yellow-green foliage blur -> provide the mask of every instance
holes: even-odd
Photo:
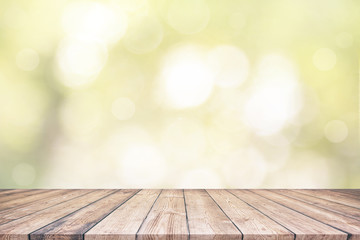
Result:
[[[0,188],[219,188],[256,188],[260,187],[325,188],[360,187],[359,104],[359,64],[360,0],[272,0],[105,0],[99,1],[41,0],[1,0],[0,5]]]

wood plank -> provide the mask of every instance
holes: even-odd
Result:
[[[201,240],[210,239],[241,239],[242,235],[241,233],[230,220],[222,211],[208,194],[205,190],[184,190],[185,197],[185,201],[188,219],[189,230],[190,234],[190,239],[203,239]]]
[[[347,239],[347,234],[322,223],[286,207],[267,199],[252,192],[247,190],[228,190],[232,193],[239,198],[280,224],[295,234],[297,240],[306,240],[311,238],[313,240],[343,240]]]
[[[333,191],[345,194],[349,196],[350,197],[359,199],[360,195],[360,189],[331,189],[328,191]]]
[[[126,202],[87,232],[84,236],[85,240],[125,240],[136,239],[136,234],[145,218],[149,212],[155,201],[160,194],[161,190],[142,190]]]
[[[0,208],[4,206],[12,208],[0,211],[0,240],[101,240],[146,239],[241,239],[245,240],[256,239],[282,239],[343,240],[347,239],[351,240],[360,239],[360,209],[349,205],[359,204],[358,191],[341,189],[311,190],[176,190],[143,190],[139,192],[135,190],[32,190],[20,189],[0,191]]]
[[[0,225],[20,218],[25,216],[42,210],[67,201],[93,191],[95,190],[90,190],[84,189],[82,190],[64,190],[64,191],[61,195],[59,194],[43,199],[39,200],[35,202],[23,205],[6,210],[0,212]]]
[[[35,194],[39,194],[43,192],[46,192],[46,190],[23,190],[25,191],[20,191],[10,195],[6,196],[0,198],[0,203],[2,203],[2,204],[13,200],[26,198],[28,196]]]
[[[2,225],[0,225],[0,240],[29,240],[29,234],[41,228],[82,208],[110,194],[114,193],[114,190],[98,190],[89,193],[80,197],[63,203],[43,210],[26,216],[21,218]]]
[[[360,220],[360,209],[352,207],[331,201],[303,194],[295,191],[289,190],[272,190],[272,192],[278,193],[313,205],[332,211],[336,212],[340,214]]]
[[[13,208],[23,206],[31,203],[36,202],[39,200],[54,196],[58,196],[66,191],[67,190],[62,190],[58,189],[60,190],[46,190],[42,192],[37,192],[35,193],[22,198],[19,197],[10,201],[5,202],[0,204],[0,211],[8,210]]]
[[[138,192],[138,190],[119,190],[95,202],[52,223],[30,234],[30,240],[54,239],[55,235],[57,239],[68,240],[76,240],[74,239],[82,240],[85,233],[96,224],[109,214],[116,209],[132,196]]]
[[[328,191],[330,190],[310,190],[306,189],[308,190],[293,190],[295,191],[312,196],[313,196],[331,201],[332,201],[350,206],[357,208],[360,208],[360,199],[350,198],[347,196],[342,195],[344,194]]]
[[[163,190],[148,214],[140,228],[137,234],[137,239],[172,239],[187,240],[189,235],[187,227],[186,214],[184,201],[183,194],[183,190]]]
[[[0,192],[0,198],[6,196],[13,194],[23,192],[28,191],[30,190],[22,189],[7,189]],[[1,202],[2,202],[1,198],[0,201]]]
[[[242,232],[244,240],[257,239],[269,239],[287,240],[294,239],[294,234],[285,228],[268,217],[239,199],[232,194],[225,190],[206,190],[209,194],[226,214]]]
[[[293,209],[319,221],[334,227],[350,234],[349,239],[360,239],[360,223],[358,220],[344,216],[339,214],[307,203],[275,193],[275,192],[267,190],[251,190],[260,195],[277,202],[289,208]]]

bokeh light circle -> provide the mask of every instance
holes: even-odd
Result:
[[[344,141],[347,138],[348,134],[348,128],[346,124],[342,121],[338,120],[333,120],[329,122],[325,125],[324,131],[325,136],[330,142],[337,143]]]
[[[155,16],[137,16],[132,19],[128,30],[125,36],[124,35],[123,43],[126,49],[136,54],[141,54],[149,52],[157,48],[160,44],[163,38],[163,29],[161,24]]]
[[[100,72],[105,64],[107,60],[108,55],[106,46],[97,41],[82,39],[74,38],[70,38],[62,41],[58,49],[57,54],[57,65],[59,78],[62,83],[66,86],[74,88],[83,86],[92,83]]]
[[[216,75],[215,84],[221,87],[227,88],[228,87],[236,87],[242,84],[246,79],[248,75],[249,71],[249,62],[244,52],[238,48],[234,46],[226,45],[222,45],[216,47],[209,52],[208,59],[209,63]]]
[[[299,87],[295,70],[290,61],[281,55],[271,54],[263,57],[258,65],[257,74],[254,80],[255,85],[249,92],[244,108],[244,118],[245,122],[256,134],[265,136],[275,134],[281,130],[298,114],[302,107],[302,98],[298,96],[301,95],[301,90]]]
[[[118,5],[113,4],[111,5],[98,2],[78,1],[70,4],[66,7],[62,17],[62,24],[64,31],[70,36],[86,39],[95,39],[107,43],[115,43],[125,34],[128,24],[126,15]]]
[[[182,46],[169,53],[169,54],[165,59],[162,74],[163,84],[165,89],[166,101],[166,105],[178,108],[185,108],[198,106],[206,101],[210,95],[212,91],[214,83],[214,73],[207,63],[204,54],[201,50],[194,46]]]

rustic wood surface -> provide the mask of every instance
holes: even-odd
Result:
[[[63,240],[95,240],[162,239],[267,239],[287,240],[294,239],[332,239],[353,240],[360,239],[360,189],[295,190],[228,190],[222,189],[202,190],[143,190],[129,189],[117,190],[113,189],[101,190],[92,189],[72,190],[44,190],[0,189],[0,240],[40,240],[44,239]]]

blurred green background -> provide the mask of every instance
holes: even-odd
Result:
[[[185,188],[268,188],[360,188],[359,101],[359,63],[360,1],[342,0],[267,1],[217,0],[124,0],[86,1],[51,0],[15,0],[0,2],[0,188]]]

